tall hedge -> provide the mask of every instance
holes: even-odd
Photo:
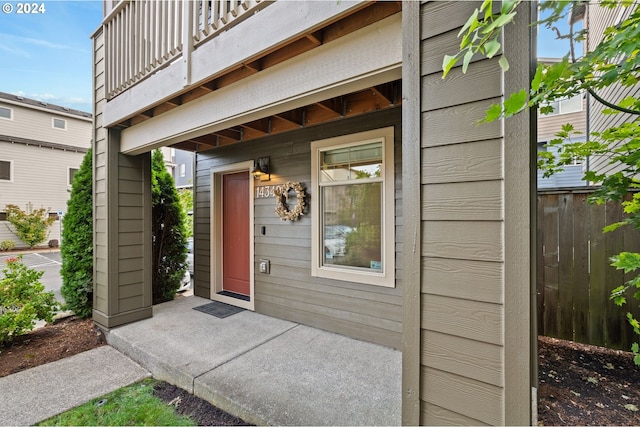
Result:
[[[153,241],[152,250],[153,256],[152,263],[153,267],[152,280],[152,299],[155,304],[173,299],[183,277],[186,268],[187,242],[184,214],[180,204],[180,199],[173,178],[167,171],[161,150],[154,150],[152,157],[152,237]]]
[[[66,307],[74,311],[77,316],[84,318],[90,317],[92,313],[93,293],[93,227],[92,204],[92,149],[88,150],[79,169],[74,175],[70,197],[67,203],[67,211],[62,220],[63,226],[61,248],[60,246],[62,262],[61,272],[62,280],[61,293],[65,300]]]

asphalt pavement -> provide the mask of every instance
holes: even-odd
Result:
[[[61,303],[65,302],[60,291],[62,283],[62,279],[60,275],[61,261],[61,257],[59,249],[44,249],[40,251],[29,251],[21,252],[19,251],[5,252],[0,253],[0,260],[3,270],[5,260],[22,254],[22,262],[28,267],[44,273],[40,280],[45,287],[45,290],[54,292],[55,298]]]

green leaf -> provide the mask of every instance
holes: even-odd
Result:
[[[487,58],[492,58],[500,49],[501,45],[498,41],[497,39],[492,39],[488,41],[487,41],[484,46],[485,50],[485,54]]]
[[[603,233],[607,233],[615,230],[623,226],[628,224],[625,222],[617,222],[612,224],[611,224],[604,227],[603,229]]]
[[[624,270],[624,273],[628,273],[637,270],[640,266],[640,253],[622,252],[616,256],[612,257],[612,266],[616,267],[619,270]]]
[[[631,347],[632,352],[635,353],[639,353],[640,351],[640,345],[636,342],[634,342]]]
[[[538,64],[534,77],[531,83],[531,88],[533,92],[537,92],[540,88],[543,76],[543,68],[542,64]]]
[[[479,10],[475,9],[473,13],[466,22],[459,32],[457,36],[458,37],[459,37],[468,30],[473,31],[478,25],[477,16],[478,18]]]
[[[469,50],[468,50],[464,56],[463,60],[462,71],[463,74],[466,74],[468,67],[469,63],[473,56],[473,51]]]
[[[504,106],[505,114],[508,116],[514,115],[526,107],[527,99],[527,92],[523,89],[519,90],[521,91],[511,94],[509,98],[504,101]]]
[[[442,67],[443,71],[443,75],[442,78],[444,79],[449,72],[455,65],[457,61],[457,56],[445,55],[443,59],[443,63]]]
[[[516,14],[515,12],[506,14],[500,15],[487,26],[480,31],[483,34],[487,34],[494,30],[494,29],[501,28],[508,23],[512,21]]]
[[[509,64],[507,59],[505,55],[502,55],[499,60],[499,64],[502,70],[503,71],[505,72],[509,70]]]
[[[515,7],[519,2],[519,0],[503,0],[502,3],[501,9],[501,13],[504,14],[508,13],[514,9]]]
[[[500,118],[502,114],[502,108],[500,104],[492,104],[486,111],[484,120],[482,121],[488,122],[492,122]]]

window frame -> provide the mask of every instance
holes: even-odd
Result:
[[[9,179],[4,179],[0,178],[0,182],[13,182],[14,178],[14,169],[13,160],[10,160],[0,159],[0,162],[5,162],[9,164]]]
[[[79,171],[79,167],[68,167],[67,170],[67,186],[72,186],[73,181],[73,177],[75,177],[75,174]],[[75,171],[72,178],[71,174],[71,171],[73,170]]]
[[[13,121],[13,117],[14,117],[13,113],[13,109],[9,107],[4,106],[0,106],[0,109],[3,109],[9,111],[9,117],[6,117],[0,116],[0,119],[5,120]]]
[[[312,234],[311,242],[312,246],[311,271],[312,276],[391,288],[395,288],[395,225],[394,152],[394,126],[346,135],[311,142],[311,183],[313,194],[317,195],[315,202],[311,204]],[[343,267],[328,266],[323,264],[324,244],[322,237],[324,226],[322,219],[321,183],[319,178],[321,153],[325,151],[368,144],[377,141],[382,142],[382,206],[381,258],[382,266],[381,271],[351,269]],[[354,180],[352,184],[359,184],[358,180]]]
[[[552,112],[541,114],[542,117],[550,117],[568,114],[579,113],[584,111],[584,94],[581,93],[568,98],[564,98],[558,99],[554,101],[549,104],[550,105],[556,102],[559,104]],[[565,111],[562,110],[569,108],[566,105],[570,105],[568,102],[577,98],[579,98],[579,109],[575,110]],[[563,109],[562,105],[565,105],[564,109]]]
[[[57,130],[66,131],[67,129],[67,121],[68,120],[57,117],[52,117],[52,128]],[[64,128],[59,127],[55,126],[56,120],[60,120],[63,124],[64,122]]]

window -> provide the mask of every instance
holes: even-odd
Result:
[[[311,146],[312,172],[312,185],[316,203],[312,203],[312,275],[322,277],[389,287],[395,287],[394,200],[394,179],[393,162],[394,128],[390,127],[371,131],[313,142]]]
[[[10,108],[4,107],[0,107],[0,118],[5,119],[12,120],[12,109]]]
[[[182,163],[183,164],[179,164],[179,177],[185,177],[186,175],[186,164]]]
[[[73,168],[69,167],[68,170],[68,185],[71,186],[73,182],[74,177],[76,173],[79,169],[77,168]]]
[[[0,181],[12,181],[12,161],[0,160]]]
[[[65,130],[66,130],[66,120],[58,118],[53,118],[52,121],[52,127],[56,129]]]
[[[554,111],[541,115],[548,116],[578,112],[582,111],[582,101],[583,97],[581,94],[570,98],[563,99],[557,100],[546,105],[552,106]]]

